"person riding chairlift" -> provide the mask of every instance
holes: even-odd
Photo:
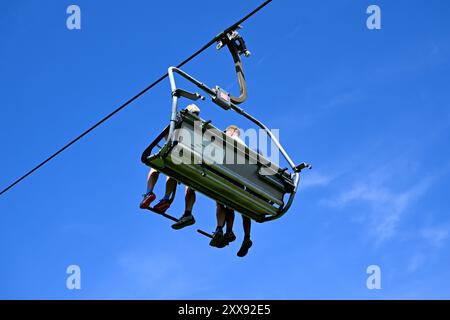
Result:
[[[194,190],[186,186],[185,193],[185,210],[179,221],[172,225],[172,229],[178,230],[194,224],[195,220],[192,214],[192,210],[196,199],[196,195]],[[152,168],[148,174],[147,183],[147,192],[143,195],[143,199],[140,204],[140,209],[145,209],[149,208],[151,203],[157,198],[153,191],[159,177],[159,172]],[[174,191],[177,185],[177,181],[167,176],[164,196],[152,209],[160,213],[164,213],[170,206],[170,196]],[[191,104],[186,107],[187,111],[199,117],[200,111],[199,107],[194,104]],[[168,138],[166,135],[166,141]]]
[[[223,205],[217,202],[216,205],[217,228],[210,243],[211,246],[219,248],[223,248],[232,242],[236,240],[236,237],[232,230],[234,222],[235,214],[234,210]],[[240,257],[244,257],[248,252],[253,243],[250,238],[251,224],[251,219],[243,215],[242,216],[244,235],[244,239],[240,248],[237,254]],[[234,125],[229,125],[225,131],[226,135],[235,139],[243,144],[245,144],[240,137],[240,131],[238,127]],[[226,223],[226,234],[223,233],[223,228]]]

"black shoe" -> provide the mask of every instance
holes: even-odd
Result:
[[[182,216],[176,223],[172,225],[172,228],[176,230],[179,230],[185,227],[195,224],[195,220],[193,216],[194,215],[185,215],[187,216]]]
[[[226,245],[224,241],[224,237],[222,229],[219,229],[215,231],[212,239],[209,244],[209,245],[214,247],[221,248],[225,247]]]
[[[244,240],[237,254],[237,256],[242,257],[246,256],[248,252],[252,245],[252,241],[249,239],[244,239]]]
[[[236,237],[234,233],[232,232],[234,231],[229,231],[231,232],[227,232],[224,234],[224,238],[227,243],[227,245],[232,242],[236,240]]]

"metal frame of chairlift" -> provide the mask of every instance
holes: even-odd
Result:
[[[258,222],[265,222],[277,219],[284,215],[291,206],[297,191],[300,179],[300,172],[306,168],[311,169],[310,164],[302,163],[296,166],[276,137],[263,123],[237,105],[244,102],[247,96],[247,90],[240,55],[250,55],[241,36],[235,30],[231,30],[218,41],[217,49],[228,46],[233,58],[240,88],[240,97],[234,97],[219,87],[211,88],[180,69],[175,67],[169,67],[168,72],[172,94],[172,103],[170,123],[149,146],[143,153],[141,159],[144,164],[153,167],[159,171],[221,203],[249,217]],[[226,110],[232,110],[249,120],[265,131],[287,162],[290,168],[279,168],[273,164],[270,164],[275,171],[272,177],[263,177],[252,167],[252,174],[256,174],[259,181],[259,186],[255,185],[250,179],[241,184],[239,175],[234,174],[230,168],[225,166],[218,166],[212,167],[202,163],[188,165],[179,163],[177,168],[169,159],[175,148],[183,148],[190,152],[190,146],[184,145],[177,139],[176,130],[184,127],[193,130],[194,125],[199,122],[202,130],[212,130],[216,136],[224,138],[224,133],[213,126],[210,121],[206,121],[184,110],[178,111],[179,98],[184,98],[192,101],[205,100],[204,96],[197,92],[193,93],[177,87],[175,79],[175,73],[197,87],[213,100],[215,104]],[[255,156],[258,160],[256,165],[259,169],[267,167],[268,160],[260,161],[262,156],[245,146],[241,145],[247,156]],[[231,200],[218,193],[213,189],[221,190],[225,193],[229,192],[237,196],[248,196],[246,205],[240,203],[237,199]],[[179,220],[165,213],[161,213],[149,208],[152,211],[174,221]],[[257,215],[251,212],[253,198],[255,208],[261,208]],[[277,204],[278,207],[265,213],[263,209]],[[152,151],[155,146],[160,148],[158,153],[152,155]],[[201,230],[196,231],[211,238],[212,235]],[[271,197],[270,190],[277,190],[276,197]],[[158,145],[167,136],[167,140],[164,146]],[[287,203],[283,200],[285,194],[290,194]],[[219,185],[211,187],[211,183],[215,183],[214,178]],[[174,198],[176,193],[172,193],[170,203]],[[280,192],[283,193],[280,202]],[[194,178],[188,176],[192,174]]]

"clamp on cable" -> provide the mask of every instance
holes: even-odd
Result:
[[[247,48],[245,42],[243,38],[237,31],[237,29],[242,29],[242,26],[238,25],[235,29],[228,32],[223,35],[217,42],[217,47],[216,45],[217,50],[219,50],[225,46],[225,45],[232,46],[236,51],[239,55],[243,55],[248,58],[249,56],[250,58],[251,53]]]

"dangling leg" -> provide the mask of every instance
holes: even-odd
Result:
[[[251,227],[251,219],[243,215],[242,216],[243,225],[244,233],[244,238],[250,239]]]
[[[166,181],[165,194],[163,199],[168,200],[169,200],[171,195],[174,191],[177,185],[177,182],[173,178],[167,177]]]
[[[216,214],[217,224],[217,228],[223,229],[224,226],[226,221],[226,208],[221,204],[217,203],[216,206]]]
[[[147,191],[145,195],[144,193],[144,197],[140,204],[140,209],[145,209],[149,207],[152,201],[154,201],[156,197],[154,193],[153,192],[154,187],[156,184],[159,176],[159,172],[152,168],[149,172],[147,180]]]
[[[185,215],[187,215],[192,214],[192,210],[196,200],[196,194],[194,190],[188,187],[186,187],[185,196]]]
[[[166,211],[170,206],[170,197],[171,195],[174,191],[177,185],[177,182],[173,179],[169,177],[167,177],[166,183],[165,194],[163,198],[164,199],[161,199],[159,203],[155,205],[153,209],[158,212],[162,213]]]
[[[183,215],[178,222],[172,225],[172,228],[178,230],[183,228],[187,226],[193,225],[195,222],[195,220],[192,214],[192,209],[196,199],[196,195],[194,190],[188,187],[186,187],[185,192],[185,211]]]
[[[235,213],[234,210],[227,208],[226,211],[226,226],[227,224],[226,231],[224,238],[225,240],[227,245],[232,242],[236,240],[236,237],[234,233],[233,232],[233,226],[235,217]]]
[[[248,251],[252,245],[252,241],[250,240],[251,224],[251,219],[243,215],[242,215],[244,234],[244,239],[242,243],[241,247],[237,254],[239,257],[243,257],[247,255]]]
[[[212,239],[209,244],[211,246],[215,247],[222,248],[225,246],[223,241],[224,237],[223,232],[223,228],[225,224],[226,218],[226,209],[222,204],[216,203],[216,209],[217,227]]]
[[[148,175],[147,184],[147,193],[149,193],[153,192],[154,187],[156,184],[158,180],[159,176],[159,171],[156,170],[152,168],[151,169]]]

